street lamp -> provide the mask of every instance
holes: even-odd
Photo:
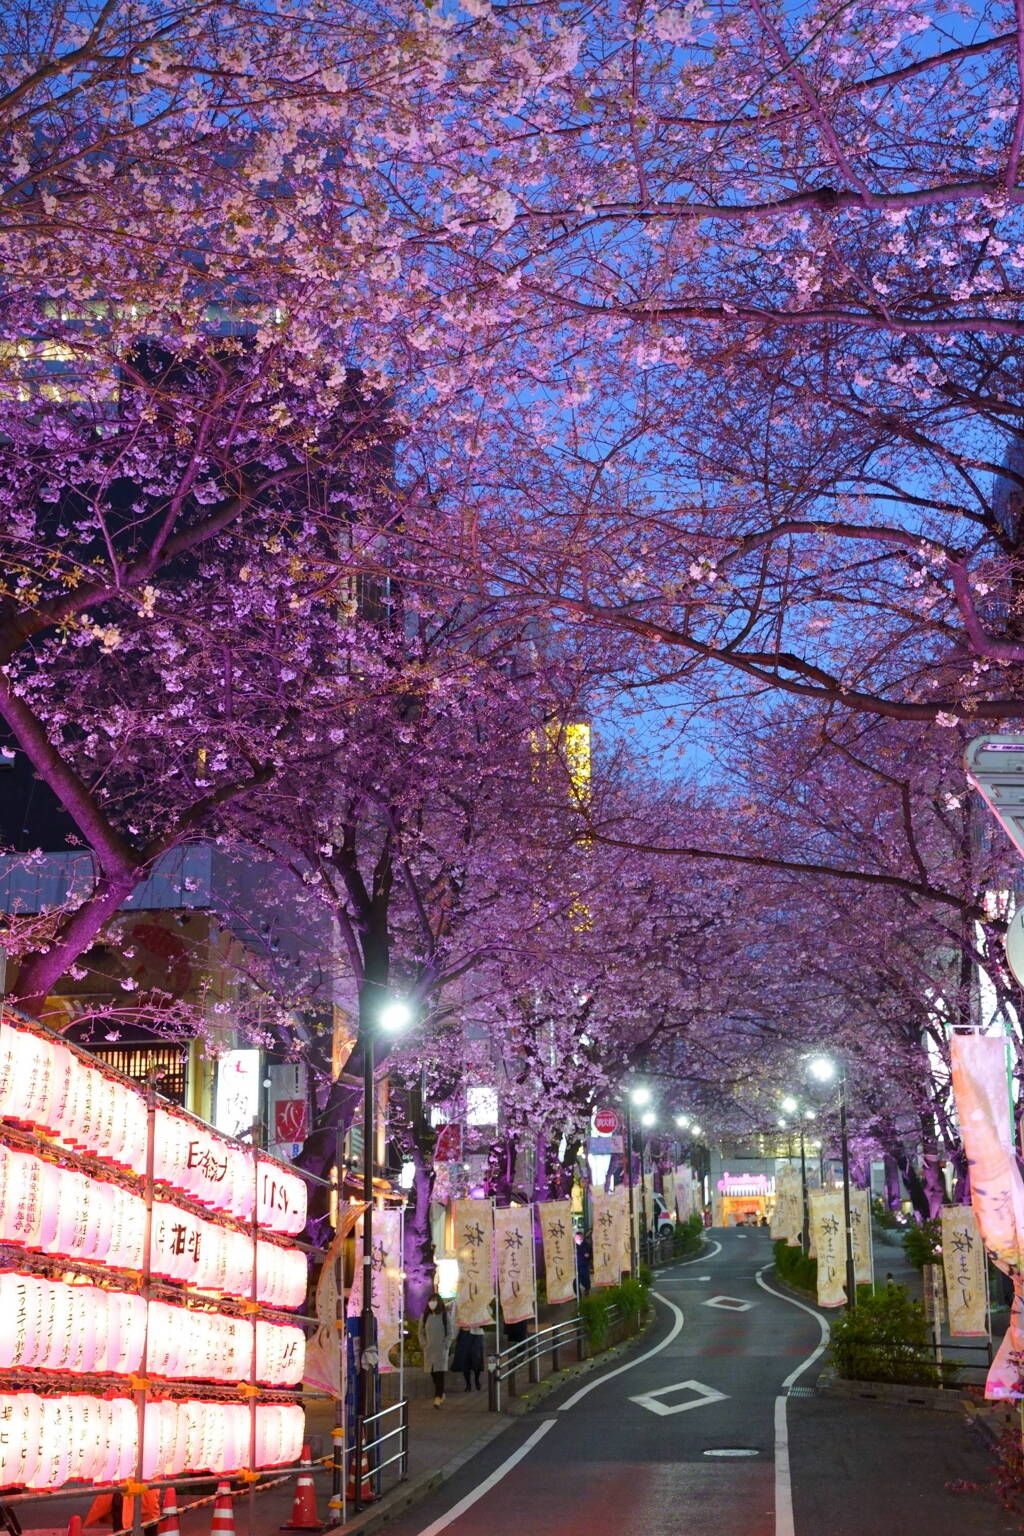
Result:
[[[636,1221],[633,1175],[633,1131],[632,1110],[634,1106],[641,1108],[650,1103],[651,1097],[650,1089],[643,1085],[636,1085],[624,1093],[626,1123],[625,1154],[628,1200],[628,1210],[630,1253],[630,1271],[632,1279],[638,1276],[638,1263]]]
[[[850,1188],[850,1169],[847,1120],[847,1081],[845,1064],[841,1059],[838,1063],[824,1054],[810,1058],[808,1069],[811,1076],[824,1085],[837,1081],[839,1098],[841,1154],[843,1175],[844,1213],[846,1232],[846,1284],[848,1309],[856,1308],[855,1268],[853,1254],[852,1222]]]
[[[686,1115],[680,1114],[675,1115],[675,1123],[678,1128],[682,1130],[687,1130],[690,1126],[690,1119]]]
[[[365,1015],[363,1050],[363,1194],[366,1208],[363,1214],[362,1270],[362,1305],[360,1321],[360,1375],[359,1398],[360,1413],[364,1421],[375,1411],[376,1368],[378,1363],[372,1289],[373,1219],[373,1187],[376,1133],[375,1048],[377,1031],[393,1036],[400,1033],[411,1022],[413,1015],[409,1002],[392,996],[380,1004],[375,1013],[370,1008]]]

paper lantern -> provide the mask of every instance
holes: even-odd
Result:
[[[44,1253],[55,1252],[59,1221],[62,1179],[62,1170],[53,1163],[42,1161],[40,1165],[41,1192],[40,1197],[40,1223],[37,1238],[37,1248]]]
[[[40,1447],[39,1427],[42,1419],[41,1401],[36,1395],[27,1393],[0,1395],[0,1485],[13,1487],[24,1486],[28,1478],[34,1474]]]
[[[10,1108],[16,1080],[17,1049],[18,1045],[17,1033],[5,1019],[0,1024],[0,1116],[10,1119]]]

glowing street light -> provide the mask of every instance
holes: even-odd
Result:
[[[641,1116],[641,1125],[645,1128],[651,1128],[657,1124],[657,1114],[652,1110],[646,1110]]]
[[[408,1027],[412,1019],[412,1009],[406,1001],[397,998],[389,1001],[381,1009],[379,1015],[380,1028],[390,1034],[398,1034]]]
[[[689,1117],[683,1114],[679,1114],[675,1116],[675,1123],[678,1128],[682,1130],[685,1130],[689,1128],[691,1123]]]
[[[836,1078],[838,1070],[835,1062],[827,1056],[820,1055],[812,1058],[808,1063],[808,1070],[811,1076],[821,1083],[830,1083]]]
[[[651,1091],[646,1085],[637,1085],[630,1090],[629,1095],[630,1100],[635,1107],[642,1108],[650,1104],[651,1100]]]
[[[791,1095],[789,1095],[781,1101],[781,1107],[784,1112],[791,1115],[796,1113],[798,1109],[798,1105],[797,1100]]]

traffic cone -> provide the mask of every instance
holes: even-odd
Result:
[[[179,1514],[174,1487],[168,1487],[164,1493],[162,1507],[162,1515],[158,1527],[158,1536],[180,1536]]]
[[[362,1486],[361,1501],[364,1505],[373,1501],[375,1497],[373,1487],[372,1476],[368,1456],[364,1450],[361,1458],[360,1479]],[[352,1501],[357,1498],[356,1481],[352,1468],[352,1457],[349,1461],[350,1468],[347,1489],[347,1499]]]
[[[311,1473],[310,1447],[304,1444],[300,1462],[301,1469],[296,1483],[292,1514],[289,1523],[280,1529],[285,1530],[313,1530],[320,1531],[323,1527],[317,1513],[315,1490]]]
[[[69,1522],[67,1536],[82,1536],[82,1520],[80,1515],[71,1515]]]
[[[226,1480],[218,1483],[211,1528],[211,1536],[235,1536],[232,1499],[230,1485]]]

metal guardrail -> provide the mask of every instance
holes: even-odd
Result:
[[[404,1399],[372,1415],[356,1420],[354,1442],[347,1450],[347,1484],[356,1513],[361,1511],[366,1503],[380,1497],[384,1490],[384,1473],[387,1468],[397,1466],[398,1474],[392,1481],[397,1483],[407,1480],[409,1460],[409,1424],[408,1399]],[[387,1421],[395,1420],[394,1427],[386,1427]],[[380,1455],[383,1447],[389,1448],[386,1456]]]
[[[490,1411],[498,1412],[501,1408],[502,1387],[507,1385],[509,1397],[518,1395],[518,1377],[525,1369],[530,1384],[539,1383],[542,1378],[541,1362],[545,1356],[550,1356],[552,1373],[560,1369],[561,1355],[568,1350],[574,1350],[577,1363],[587,1359],[588,1336],[583,1318],[578,1315],[539,1331],[491,1356],[488,1361],[488,1405]],[[616,1305],[607,1307],[608,1329],[626,1324],[629,1320],[622,1308]]]

